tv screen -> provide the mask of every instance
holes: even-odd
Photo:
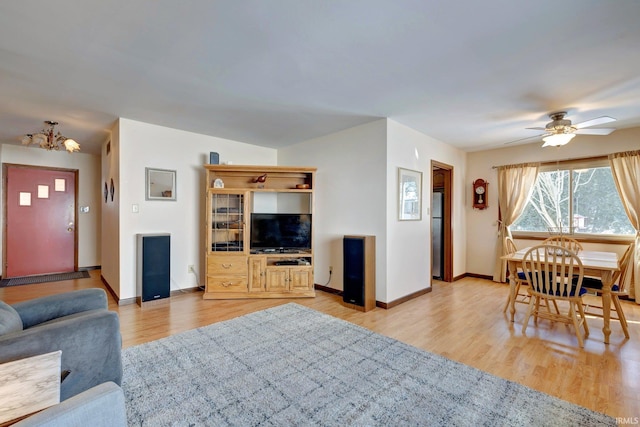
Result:
[[[253,213],[251,216],[251,231],[250,246],[252,250],[280,249],[289,250],[301,250],[311,249],[311,214]]]

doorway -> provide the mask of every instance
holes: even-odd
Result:
[[[431,253],[432,279],[448,282],[453,282],[453,265],[452,214],[452,182],[453,166],[431,160],[432,176],[431,201]]]
[[[76,271],[77,266],[76,198],[77,190],[77,170],[9,164],[3,164],[4,219],[3,262],[3,278],[7,278]]]

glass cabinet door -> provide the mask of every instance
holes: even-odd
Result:
[[[245,231],[245,197],[244,193],[211,193],[211,252],[242,252],[244,249]]]

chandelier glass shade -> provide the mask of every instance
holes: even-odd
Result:
[[[55,127],[59,122],[45,121],[46,127],[41,132],[33,134],[26,134],[21,139],[22,145],[28,145],[33,144],[37,145],[41,148],[48,150],[60,150],[62,147],[70,153],[80,150],[80,145],[75,140],[65,137],[59,131],[55,133]]]

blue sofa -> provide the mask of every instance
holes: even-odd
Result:
[[[12,427],[126,427],[127,423],[124,396],[122,389],[113,382],[106,382],[74,396],[60,403],[28,417],[16,423]]]
[[[0,301],[0,363],[8,362],[60,350],[62,351],[61,362],[62,379],[59,398],[64,401],[105,382],[112,382],[119,386],[122,381],[121,338],[118,314],[108,310],[106,291],[98,288],[92,288],[39,298],[12,305]]]

